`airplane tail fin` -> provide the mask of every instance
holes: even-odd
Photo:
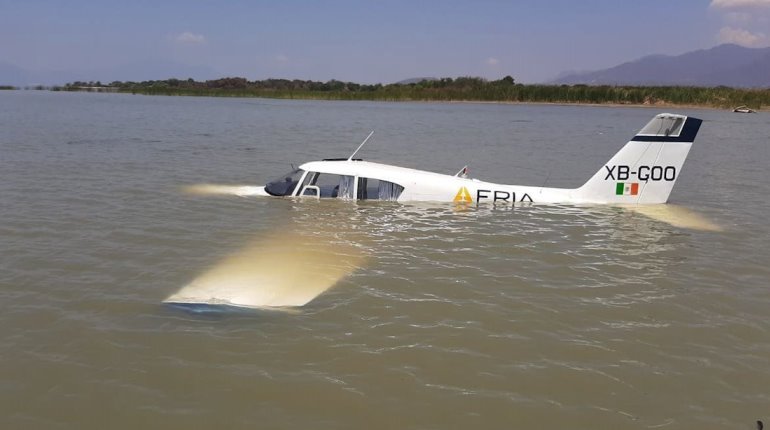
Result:
[[[576,191],[582,201],[594,203],[613,203],[646,204],[663,203],[667,201],[702,122],[700,119],[674,114],[663,113],[657,115],[591,178]]]

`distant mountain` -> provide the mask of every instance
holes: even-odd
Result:
[[[607,69],[590,72],[563,74],[550,83],[559,84],[622,85],[655,85],[710,86],[751,87],[770,87],[770,48],[747,48],[731,44],[725,44],[709,49],[695,51],[676,56],[658,55],[648,56]]]

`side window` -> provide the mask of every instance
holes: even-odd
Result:
[[[395,183],[382,180],[360,177],[358,184],[358,193],[357,198],[361,200],[373,200],[396,201],[405,188]]]
[[[306,185],[310,185],[314,182],[318,175],[318,173],[316,172],[308,172],[304,179],[304,180],[299,190],[303,190]],[[303,194],[306,195],[308,194]]]
[[[353,176],[309,172],[303,184],[302,196],[316,196],[320,192],[320,198],[353,198]]]

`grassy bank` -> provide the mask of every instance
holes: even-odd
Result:
[[[259,81],[249,81],[243,78],[226,78],[201,82],[190,80],[171,79],[162,81],[128,82],[114,82],[105,86],[117,91],[136,94],[237,97],[255,97],[289,99],[403,101],[464,101],[542,103],[695,106],[717,108],[730,108],[740,105],[746,105],[757,110],[770,104],[770,89],[741,89],[725,87],[614,86],[560,85],[528,85],[516,84],[510,76],[494,81],[468,77],[454,79],[448,78],[411,84],[367,85],[337,81],[320,82],[310,81],[274,79]],[[64,86],[61,90],[70,90],[95,84],[78,82]]]

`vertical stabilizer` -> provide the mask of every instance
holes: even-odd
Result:
[[[666,203],[676,181],[681,173],[682,167],[703,120],[682,115],[662,113],[656,116],[589,180],[577,190],[580,200],[589,203],[612,203],[643,204]]]

